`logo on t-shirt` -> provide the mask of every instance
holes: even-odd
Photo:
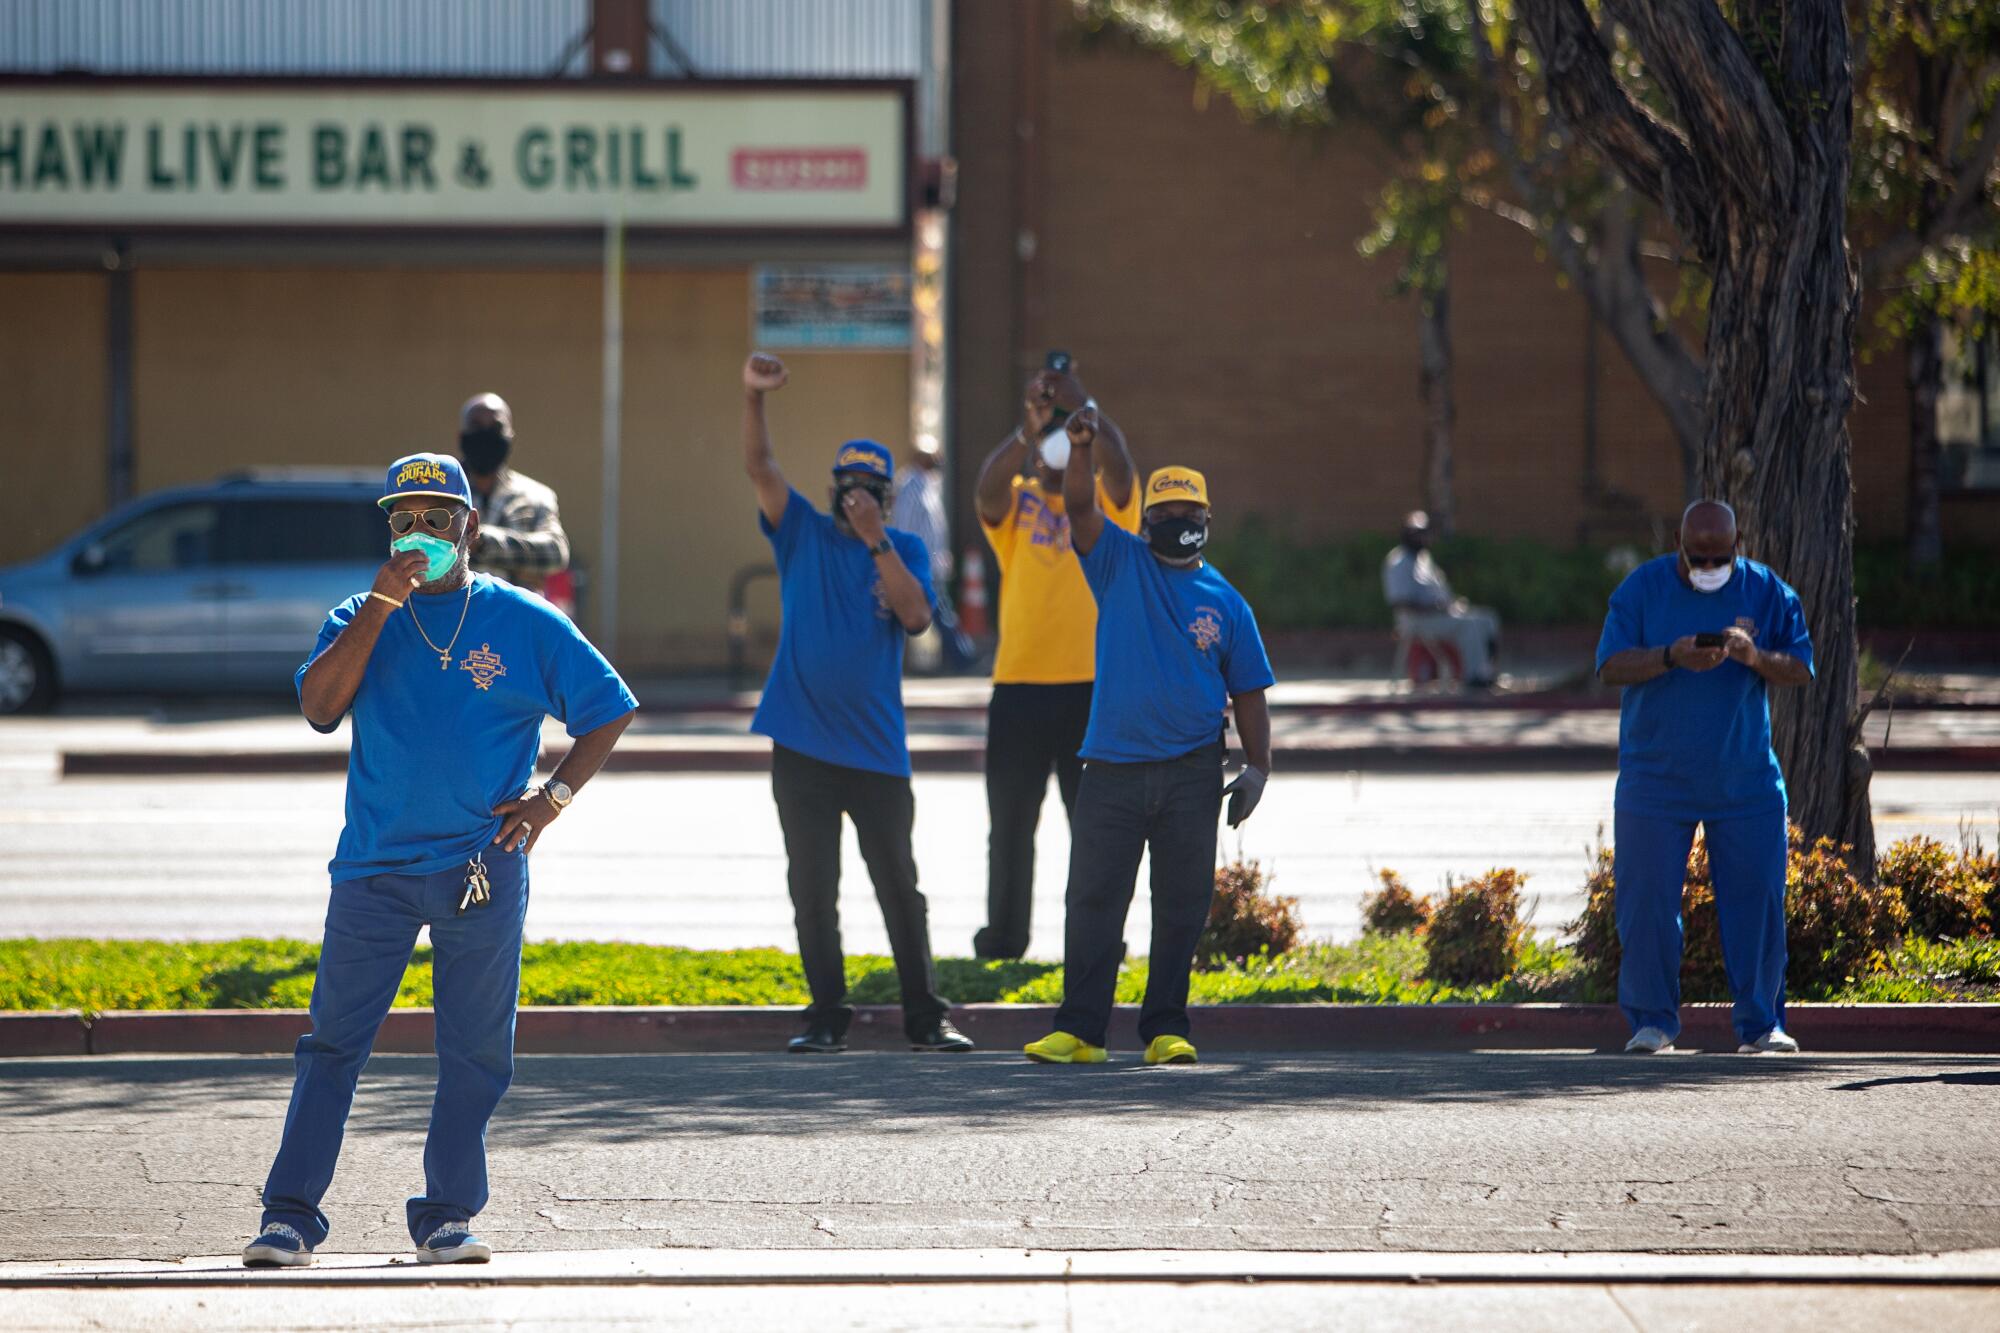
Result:
[[[508,674],[499,654],[492,652],[488,643],[483,643],[478,650],[469,651],[460,668],[472,674],[477,688],[483,691],[490,689],[495,678]]]
[[[1045,559],[1052,559],[1067,554],[1071,549],[1071,532],[1066,515],[1051,508],[1041,496],[1024,490],[1019,497],[1016,521],[1016,528],[1027,528],[1028,545]]]
[[[1197,614],[1188,628],[1199,650],[1205,653],[1221,640],[1222,626],[1220,612],[1213,607],[1201,606],[1196,608]]]
[[[1754,642],[1757,637],[1757,625],[1753,618],[1746,616],[1741,616],[1736,619],[1735,627],[1744,631]]]

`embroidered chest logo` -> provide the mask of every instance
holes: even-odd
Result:
[[[1196,617],[1188,628],[1199,650],[1205,653],[1217,644],[1222,636],[1222,626],[1219,613],[1215,608],[1203,606],[1197,608]]]
[[[875,615],[878,620],[889,620],[893,613],[883,582],[878,574],[870,588],[875,602]]]
[[[1735,627],[1744,631],[1754,642],[1757,637],[1757,625],[1753,618],[1746,616],[1739,616],[1735,622]]]
[[[469,651],[460,668],[472,674],[477,688],[483,691],[490,689],[494,680],[507,674],[506,668],[499,654],[493,652],[488,643],[482,643],[478,650]]]

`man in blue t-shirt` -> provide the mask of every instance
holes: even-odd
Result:
[[[1107,524],[1096,503],[1091,450],[1100,426],[1096,410],[1085,407],[1066,422],[1072,452],[1063,493],[1073,547],[1098,608],[1095,687],[1081,755],[1085,763],[1076,801],[1066,902],[1064,998],[1052,1034],[1024,1047],[1029,1059],[1057,1064],[1104,1063],[1125,925],[1142,854],[1151,851],[1152,927],[1148,979],[1138,1025],[1148,1064],[1194,1064],[1187,1001],[1193,955],[1207,920],[1213,894],[1218,812],[1227,793],[1232,828],[1247,818],[1261,798],[1271,766],[1267,688],[1275,682],[1253,615],[1243,597],[1202,557],[1210,514],[1205,478],[1184,466],[1158,469],[1146,480],[1139,536]],[[1232,706],[1247,762],[1240,775],[1224,788],[1226,710]]]
[[[1794,1052],[1798,1044],[1784,1031],[1785,886],[1788,845],[1786,784],[1771,742],[1768,688],[1808,685],[1813,676],[1813,648],[1797,594],[1766,566],[1740,557],[1735,515],[1725,503],[1697,500],[1682,516],[1675,552],[1640,565],[1613,592],[1597,653],[1597,673],[1606,684],[1624,686],[1615,808],[1615,909],[1621,948],[1619,1001],[1634,1032],[1626,1050],[1645,1054],[1668,1050],[1678,1035],[1684,876],[1697,824],[1704,831],[1740,1051]]]
[[[929,556],[919,538],[884,526],[894,469],[890,452],[874,440],[849,440],[835,456],[830,516],[789,485],[775,460],[765,413],[765,394],[783,388],[788,374],[779,358],[754,352],[744,367],[743,455],[779,572],[782,620],[779,645],[751,730],[772,739],[772,783],[788,858],[788,883],[811,1000],[803,1031],[787,1045],[794,1054],[843,1051],[850,1018],[837,906],[843,814],[851,819],[884,916],[900,984],[906,1036],[917,1051],[967,1051],[974,1044],[955,1029],[934,984],[926,901],[919,891],[911,840],[914,809],[901,689],[905,641],[929,627],[933,603]]]
[[[295,1081],[279,1149],[263,1190],[262,1232],[244,1249],[246,1267],[309,1265],[330,1224],[319,1206],[333,1175],[360,1071],[398,991],[420,930],[429,927],[439,1076],[424,1157],[426,1188],[405,1207],[421,1263],[485,1262],[492,1252],[468,1227],[488,1199],[485,1127],[511,1080],[523,923],[529,895],[528,853],[607,758],[638,705],[616,672],[563,614],[533,594],[467,567],[480,525],[460,462],[446,455],[418,454],[391,465],[383,498],[394,551],[369,590],[334,607],[295,682],[303,713],[316,730],[329,733],[353,716],[345,824],[331,868],[332,885],[311,1002],[311,1031],[297,1043]],[[544,786],[531,787],[545,718],[563,721],[575,742]]]

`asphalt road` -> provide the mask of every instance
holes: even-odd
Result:
[[[25,766],[0,772],[0,935],[207,938],[318,935],[327,892],[325,868],[341,826],[342,780],[338,777],[55,779]],[[1277,775],[1261,808],[1237,835],[1224,830],[1223,849],[1259,859],[1275,874],[1275,891],[1297,896],[1310,934],[1344,939],[1359,931],[1358,903],[1379,868],[1394,867],[1420,892],[1496,865],[1526,870],[1539,926],[1554,930],[1577,914],[1589,843],[1611,820],[1612,774],[1604,773]],[[529,934],[542,939],[610,939],[716,947],[794,943],[780,837],[766,778],[759,776],[609,774],[594,782],[536,852]],[[916,848],[939,954],[963,954],[984,919],[987,823],[982,782],[977,776],[918,777]],[[1923,833],[1954,841],[1967,823],[1993,843],[2000,774],[1879,775],[1873,784],[1880,838]],[[1051,789],[1040,839],[1032,953],[1059,958],[1068,839],[1063,812]],[[887,941],[849,830],[844,860],[845,936],[852,950],[884,951]],[[1136,942],[1148,909],[1144,870],[1132,918]]]
[[[574,1249],[875,1250],[965,1249],[1910,1254],[2000,1247],[2000,1151],[1989,1129],[2000,1114],[2000,1061],[1982,1057],[1628,1057],[1557,1053],[1222,1056],[1196,1067],[1149,1069],[1130,1060],[1092,1069],[1045,1067],[997,1052],[958,1057],[903,1055],[526,1057],[490,1134],[493,1197],[478,1229],[508,1252]],[[230,1255],[256,1227],[259,1186],[277,1143],[291,1073],[283,1058],[0,1060],[0,1261]],[[435,1070],[429,1057],[380,1057],[368,1068],[326,1209],[335,1226],[328,1253],[404,1253],[403,1198],[421,1188],[421,1145]]]

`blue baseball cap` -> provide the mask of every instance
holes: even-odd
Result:
[[[887,481],[893,479],[894,467],[892,455],[885,446],[872,440],[858,439],[849,441],[840,446],[832,471],[837,475],[844,473],[865,472]]]
[[[407,496],[424,496],[451,499],[471,507],[471,492],[459,460],[452,456],[433,453],[418,453],[399,459],[389,467],[385,483],[386,492],[377,503],[386,510],[398,499]]]

